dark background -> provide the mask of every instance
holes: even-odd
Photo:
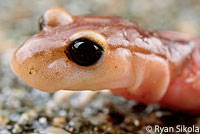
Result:
[[[38,32],[38,18],[49,8],[55,6],[63,7],[73,15],[91,14],[95,15],[120,16],[131,20],[141,24],[146,28],[156,30],[170,30],[182,32],[194,36],[200,36],[200,0],[112,0],[6,0],[0,0],[0,133],[22,133],[56,131],[56,133],[92,133],[118,133],[131,134],[140,133],[138,134],[146,133],[145,127],[148,125],[174,126],[182,124],[190,126],[195,124],[200,125],[199,117],[178,112],[167,110],[154,105],[147,106],[131,101],[126,100],[122,98],[111,95],[106,95],[102,93],[98,93],[91,98],[83,107],[76,106],[80,103],[76,98],[80,97],[82,93],[77,93],[70,98],[64,97],[58,93],[54,94],[44,93],[27,86],[12,73],[9,65],[10,57],[14,50],[28,38]],[[45,129],[50,127],[50,129]]]

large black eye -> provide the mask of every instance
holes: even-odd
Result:
[[[67,50],[67,54],[69,58],[77,64],[80,65],[84,66],[88,66],[96,63],[101,57],[104,51],[102,47],[96,43],[88,39],[82,38],[80,39],[78,39],[71,43]]]

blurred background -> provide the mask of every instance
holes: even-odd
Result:
[[[49,8],[55,6],[63,7],[73,15],[80,15],[87,14],[111,16],[120,16],[141,24],[146,28],[154,30],[170,30],[182,32],[192,36],[200,36],[200,0],[166,0],[168,1],[155,0],[81,0],[8,0],[10,1],[0,0],[0,134],[19,133],[45,133],[52,132],[59,134],[71,133],[76,134],[82,133],[89,134],[109,133],[118,134],[139,134],[146,133],[145,126],[158,124],[162,126],[173,126],[182,124],[190,126],[195,124],[199,127],[200,123],[199,117],[170,111],[170,110],[160,108],[156,105],[147,106],[112,95],[108,92],[91,93],[89,92],[74,93],[70,92],[44,93],[27,86],[11,72],[9,64],[10,58],[14,50],[18,47],[27,39],[34,34],[38,32],[38,18]]]

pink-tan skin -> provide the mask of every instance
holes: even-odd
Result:
[[[25,42],[13,55],[11,64],[13,72],[20,77],[27,84],[42,91],[49,92],[54,92],[62,89],[71,90],[94,90],[109,89],[115,94],[130,99],[147,104],[158,103],[163,106],[175,109],[189,111],[200,111],[200,41],[179,33],[166,31],[160,32],[152,32],[144,29],[140,26],[127,20],[116,17],[90,16],[72,16],[62,8],[50,8],[43,16],[43,28],[41,32],[35,35]],[[93,65],[89,66],[82,66],[78,65],[68,58],[66,51],[71,42],[80,38],[86,38],[91,40],[102,46],[104,50],[102,57]]]

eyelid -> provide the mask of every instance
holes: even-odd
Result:
[[[95,42],[96,43],[102,46],[105,52],[107,50],[108,44],[107,46],[107,41],[105,37],[103,35],[91,30],[81,30],[83,31],[79,31],[73,34],[69,39],[69,44],[70,44],[74,41],[81,38],[85,38]]]

